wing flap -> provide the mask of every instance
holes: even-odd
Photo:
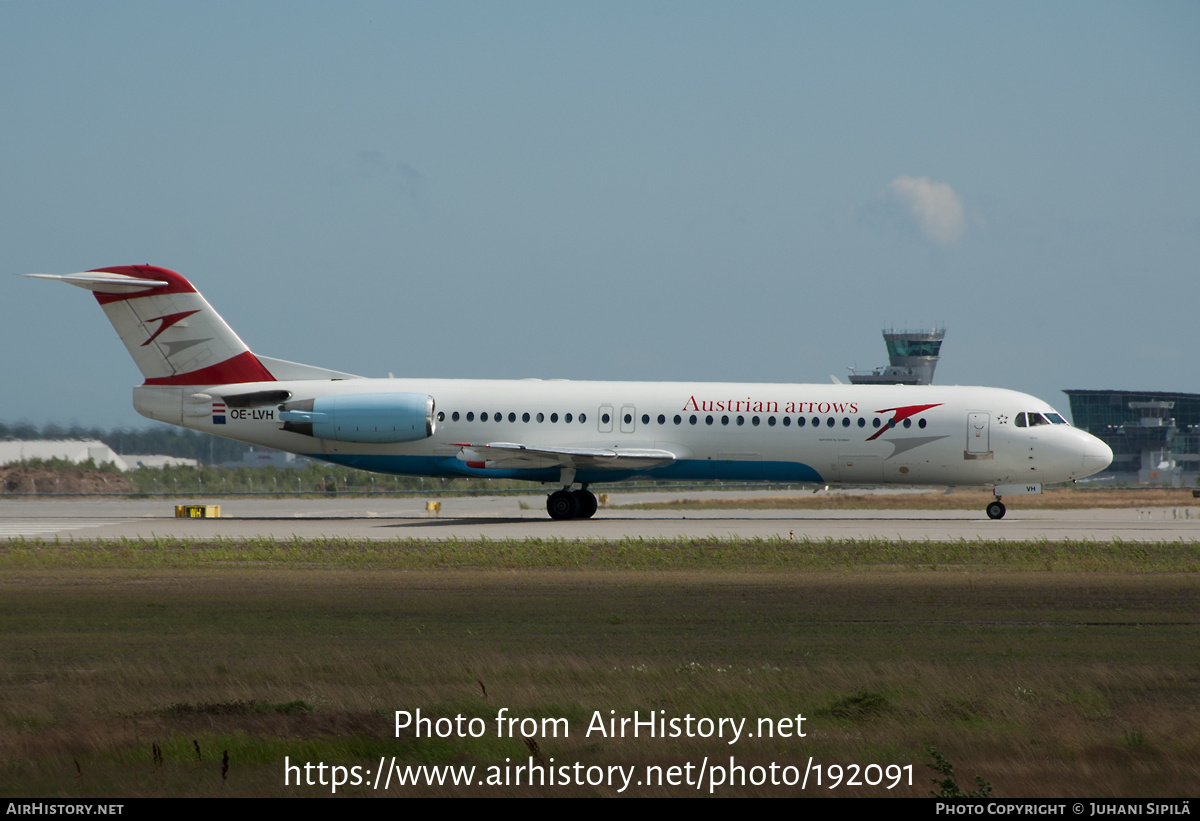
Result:
[[[633,448],[557,448],[535,447],[514,443],[495,442],[482,444],[458,443],[460,449],[455,458],[474,468],[501,469],[546,468],[554,467],[580,469],[622,470],[654,468],[673,463],[677,457],[673,452],[659,449]]]

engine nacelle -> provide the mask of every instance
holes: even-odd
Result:
[[[279,406],[283,430],[335,441],[366,443],[396,443],[420,440],[432,436],[436,427],[434,412],[435,400],[429,395],[409,393],[375,393],[329,396],[286,403]]]

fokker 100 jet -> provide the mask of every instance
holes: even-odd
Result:
[[[985,486],[995,492],[986,514],[995,520],[1004,516],[1003,496],[1040,493],[1044,484],[1071,481],[1097,473],[1110,464],[1113,451],[1099,439],[1073,427],[1047,403],[1024,393],[986,387],[869,385],[368,378],[253,354],[187,279],[172,271],[148,265],[104,268],[70,275],[30,274],[91,290],[143,374],[145,383],[132,389],[135,410],[151,419],[364,470],[416,476],[511,478],[556,485],[546,504],[553,519],[591,518],[598,504],[588,485],[629,480],[759,480],[784,483]]]

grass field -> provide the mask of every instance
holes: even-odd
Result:
[[[328,795],[331,787],[284,787],[284,760],[377,768],[381,755],[403,765],[445,765],[514,767],[534,756],[543,763],[662,768],[735,760],[743,766],[794,765],[912,765],[897,788],[809,785],[806,794],[928,795],[932,787],[930,745],[952,762],[964,790],[980,775],[998,796],[1188,796],[1200,778],[1200,544],[631,541],[623,542],[159,542],[0,543],[0,792],[7,796]],[[746,718],[752,732],[760,718],[804,717],[804,738],[608,738],[586,732],[593,717],[631,716],[636,711],[672,717]],[[615,795],[618,786],[500,786],[391,787],[390,795]],[[417,738],[409,728],[396,735],[394,712],[420,709],[425,717],[480,717],[487,730],[477,738]],[[569,737],[540,724],[534,739],[497,736],[495,718],[502,707],[513,717],[566,719]],[[793,795],[799,786],[716,786],[717,795]],[[695,787],[634,785],[624,795],[697,795]],[[378,794],[367,786],[345,786],[338,794]]]

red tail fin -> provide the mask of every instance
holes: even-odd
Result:
[[[140,369],[148,385],[204,385],[275,381],[274,377],[190,283],[176,272],[154,266],[145,265],[104,268],[73,275],[34,275],[43,278],[58,279],[92,291]]]

